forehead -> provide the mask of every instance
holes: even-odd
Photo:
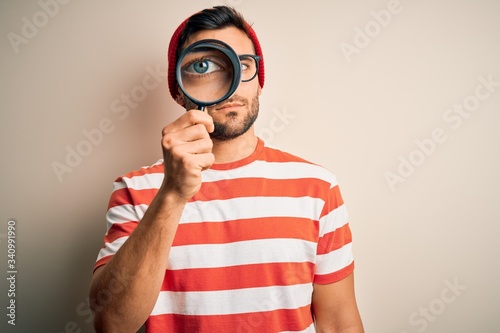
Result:
[[[186,43],[185,47],[186,47],[197,41],[204,39],[213,39],[220,40],[228,44],[238,54],[254,54],[255,50],[252,42],[245,32],[235,27],[228,27],[223,29],[209,30],[205,30],[197,32],[190,36]]]

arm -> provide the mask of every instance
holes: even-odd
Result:
[[[316,325],[316,329],[318,333],[363,333],[364,331],[362,323],[356,302],[354,290],[354,278],[353,273],[347,277],[337,282],[323,285],[318,284],[314,284],[312,300],[312,307]]]
[[[136,332],[145,321],[153,309],[165,272],[169,252],[177,227],[183,205],[182,201],[177,201],[174,196],[158,194],[149,208],[141,222],[123,245],[106,265],[99,267],[93,275],[90,292],[91,307],[95,315],[94,325],[97,332]]]
[[[143,218],[127,240],[108,263],[95,271],[91,284],[89,297],[92,309],[95,315],[94,325],[97,332],[136,332],[147,319],[155,305],[164,277],[167,266],[169,253],[183,209],[188,201],[201,188],[201,171],[211,166],[215,158],[211,152],[212,144],[208,133],[214,130],[211,117],[199,111],[190,111],[163,129],[162,145],[165,165],[165,175],[164,180],[156,196],[149,206]]]

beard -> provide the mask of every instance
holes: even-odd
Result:
[[[238,137],[246,133],[253,125],[257,118],[259,110],[259,103],[258,96],[255,96],[250,104],[247,99],[236,96],[234,96],[227,101],[228,103],[237,102],[245,103],[247,110],[247,112],[243,120],[238,120],[238,112],[229,112],[226,114],[226,118],[224,122],[216,121],[214,119],[214,131],[210,134],[210,138],[221,141],[227,141]]]
[[[246,133],[250,129],[257,119],[259,111],[259,99],[257,94],[252,99],[250,104],[249,100],[237,95],[235,95],[225,101],[215,106],[205,108],[208,112],[221,104],[238,102],[243,103],[246,107],[247,112],[244,118],[240,121],[238,112],[228,112],[225,116],[224,121],[214,121],[214,131],[209,135],[212,139],[220,141],[228,141],[238,137]],[[195,104],[185,98],[186,108],[187,110],[197,108]]]

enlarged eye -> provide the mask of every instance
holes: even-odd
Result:
[[[221,70],[221,67],[219,66],[214,62],[210,60],[206,59],[202,60],[199,60],[195,61],[188,66],[185,70],[190,73],[195,74],[207,74],[211,73],[215,71]]]

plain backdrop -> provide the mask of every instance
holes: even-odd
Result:
[[[337,175],[349,213],[354,242],[357,299],[367,332],[384,333],[444,332],[457,333],[495,333],[500,329],[500,285],[500,172],[500,2],[493,0],[446,0],[298,1],[224,0],[243,13],[259,35],[265,56],[266,78],[256,132],[270,144],[327,167]],[[1,99],[0,276],[7,276],[7,222],[16,220],[16,326],[8,325],[8,280],[0,280],[0,331],[5,332],[93,332],[86,300],[92,269],[106,230],[105,213],[114,178],[160,159],[161,128],[184,112],[171,98],[165,80],[166,52],[171,35],[180,22],[197,11],[223,1],[98,0],[21,0],[0,2],[0,93]]]

